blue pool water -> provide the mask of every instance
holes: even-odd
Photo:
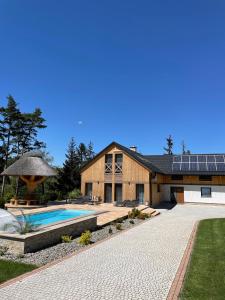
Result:
[[[60,209],[58,210],[50,211],[26,215],[26,219],[30,222],[35,226],[39,226],[48,225],[57,222],[64,221],[83,216],[89,215],[95,213],[94,211],[90,210],[82,210],[64,209]],[[23,217],[18,215],[17,219],[21,221],[23,221]]]

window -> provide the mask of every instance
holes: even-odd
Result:
[[[206,197],[210,198],[211,196],[211,188],[209,187],[201,187],[201,197]]]
[[[106,154],[105,157],[105,173],[107,174],[111,174],[112,172],[112,154]]]
[[[120,174],[122,173],[122,169],[123,155],[121,154],[115,154],[115,172],[116,174]]]
[[[212,181],[212,176],[205,175],[201,175],[200,177],[199,175],[199,181]]]
[[[183,175],[172,175],[171,178],[171,180],[183,180]]]

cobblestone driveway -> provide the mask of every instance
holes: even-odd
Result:
[[[152,219],[136,227],[113,238],[47,269],[41,271],[18,282],[4,288],[0,289],[0,300],[7,300],[15,299],[24,300],[51,300],[68,299],[72,300],[80,299],[105,300],[109,299],[116,300],[128,299],[137,300],[145,300],[166,299],[169,289],[174,278],[185,249],[194,224],[198,220],[203,218],[218,217],[225,217],[225,208],[221,206],[184,205],[182,206],[176,206],[173,210],[164,212],[159,216]]]

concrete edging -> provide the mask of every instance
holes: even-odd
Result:
[[[185,275],[190,259],[194,244],[198,226],[199,222],[196,222],[189,238],[188,244],[187,245],[185,251],[178,269],[176,274],[169,291],[167,298],[167,300],[178,300],[179,298],[178,299],[183,284]]]

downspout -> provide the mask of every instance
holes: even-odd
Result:
[[[151,208],[152,204],[152,174],[150,173],[149,172],[150,176],[149,174],[150,179],[149,177],[150,182],[149,186],[150,190],[150,201],[149,205]]]

